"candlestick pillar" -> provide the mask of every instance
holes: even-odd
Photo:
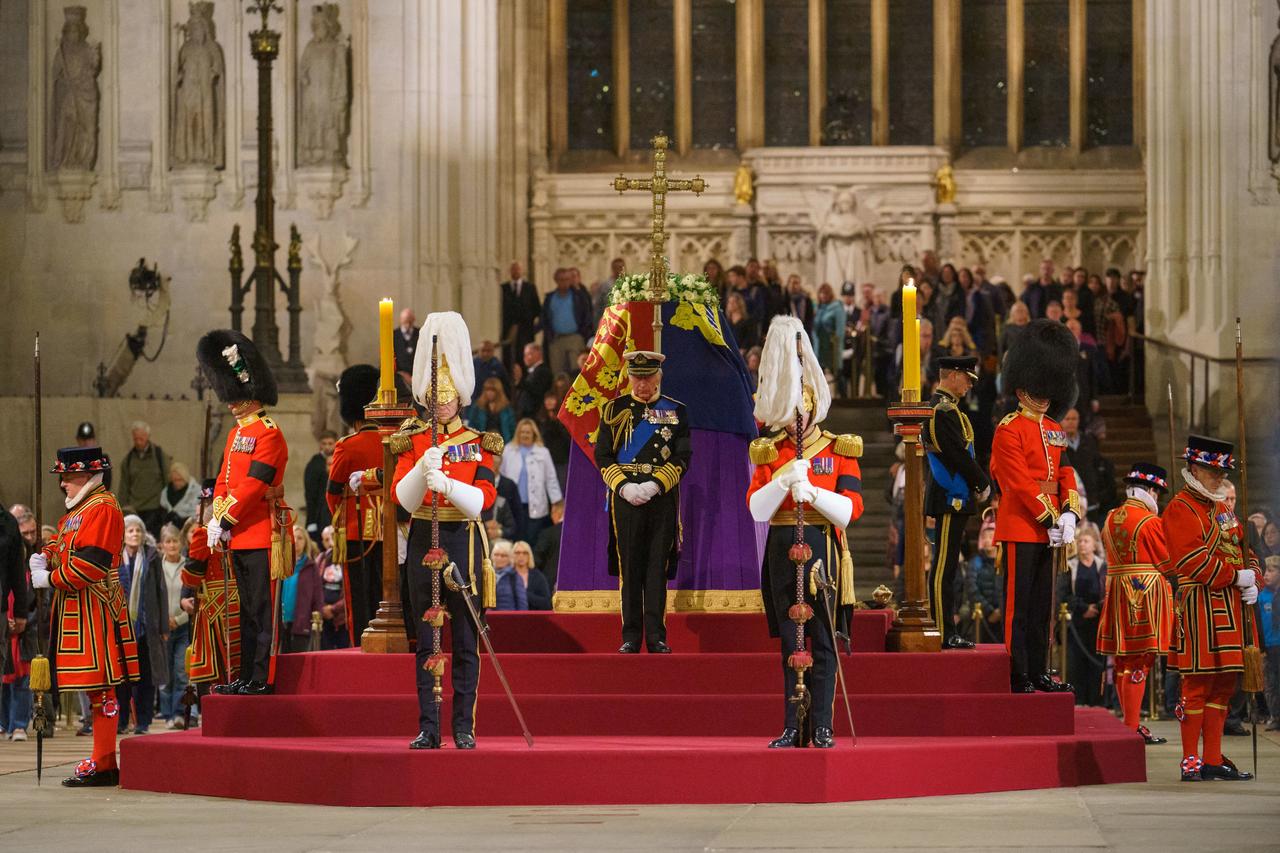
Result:
[[[933,622],[929,605],[924,563],[925,545],[923,502],[923,448],[919,439],[923,428],[932,416],[931,406],[916,399],[910,399],[889,404],[888,415],[894,426],[894,433],[903,439],[905,447],[904,559],[903,564],[904,596],[885,644],[890,651],[921,652],[937,652],[941,650],[941,634],[937,625]],[[918,398],[918,394],[907,392],[903,397]]]

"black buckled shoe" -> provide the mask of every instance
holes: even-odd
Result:
[[[1137,733],[1142,736],[1146,745],[1157,745],[1167,743],[1167,739],[1153,734],[1145,725],[1139,725],[1137,729]]]
[[[413,750],[436,749],[440,749],[440,737],[438,733],[430,733],[423,731],[410,743],[409,748]]]
[[[1011,692],[1014,694],[1032,694],[1036,692],[1036,688],[1032,681],[1024,677],[1017,677],[1011,683]]]
[[[220,695],[237,695],[241,689],[247,683],[242,679],[238,678],[228,683],[216,685],[211,688],[212,693]]]
[[[648,645],[647,649],[650,654],[671,654],[672,651],[668,644],[664,641],[658,641]]]
[[[1184,758],[1181,762],[1181,781],[1186,782],[1198,782],[1203,780],[1201,771],[1204,763],[1196,755],[1191,755]]]
[[[118,786],[120,783],[119,770],[115,768],[98,771],[95,762],[91,759],[84,759],[78,763],[72,776],[62,780],[61,784],[66,787],[81,788]]]
[[[971,641],[966,639],[958,635],[950,635],[943,644],[943,648],[948,650],[965,649],[975,649],[975,644]]]
[[[799,733],[797,729],[788,727],[784,729],[781,735],[777,738],[769,742],[768,748],[772,749],[789,748],[794,748],[798,746],[800,737]]]
[[[1069,683],[1056,681],[1046,673],[1039,675],[1032,679],[1032,684],[1037,691],[1042,692],[1059,693],[1074,692],[1073,686]]]
[[[476,742],[474,736],[469,732],[455,732],[454,737],[455,748],[462,750],[472,750],[476,748]]]
[[[1239,770],[1230,759],[1223,756],[1221,764],[1216,764],[1203,763],[1200,770],[1203,779],[1210,780],[1241,781],[1248,781],[1254,778],[1252,773]]]
[[[640,644],[636,641],[624,641],[617,651],[621,654],[639,654],[640,650]]]
[[[835,744],[834,734],[831,728],[824,727],[816,727],[814,733],[812,741],[812,746],[816,748],[825,749],[834,748]]]
[[[274,688],[272,684],[266,682],[254,681],[248,681],[241,686],[238,691],[238,695],[253,696],[259,696],[270,695],[274,692]]]

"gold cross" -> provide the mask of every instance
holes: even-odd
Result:
[[[669,141],[667,135],[659,135],[652,138],[654,171],[651,178],[628,178],[620,173],[613,181],[613,187],[620,195],[627,190],[649,191],[652,195],[652,215],[650,285],[656,302],[664,301],[667,281],[665,214],[666,193],[676,191],[691,191],[698,196],[707,189],[706,182],[699,175],[690,180],[669,179],[666,174],[665,164]],[[655,316],[660,318],[660,311],[655,311]],[[657,319],[654,326],[661,322]]]

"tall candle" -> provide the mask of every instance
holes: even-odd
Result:
[[[908,401],[919,401],[921,388],[920,371],[920,361],[919,324],[917,316],[916,297],[917,293],[913,278],[902,288],[903,344],[903,367],[902,382],[903,400]]]
[[[380,379],[380,391],[394,394],[395,390],[394,374],[395,370],[393,338],[394,323],[393,318],[393,301],[389,299],[382,299],[379,304]]]

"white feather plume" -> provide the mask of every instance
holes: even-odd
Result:
[[[428,315],[421,329],[418,343],[415,353],[412,378],[412,392],[415,399],[424,406],[430,394],[432,354],[432,336],[438,336],[439,353],[443,362],[447,363],[453,383],[459,394],[460,408],[468,406],[471,401],[475,383],[473,353],[468,328],[462,316],[456,312],[435,312]]]
[[[809,385],[814,392],[816,407],[812,422],[824,421],[831,402],[830,390],[809,338],[800,319],[788,316],[777,316],[772,320],[767,333],[760,360],[758,388],[754,413],[756,419],[772,430],[780,429],[794,422],[797,409],[802,403],[804,385]],[[796,333],[800,334],[803,365],[797,356]]]

